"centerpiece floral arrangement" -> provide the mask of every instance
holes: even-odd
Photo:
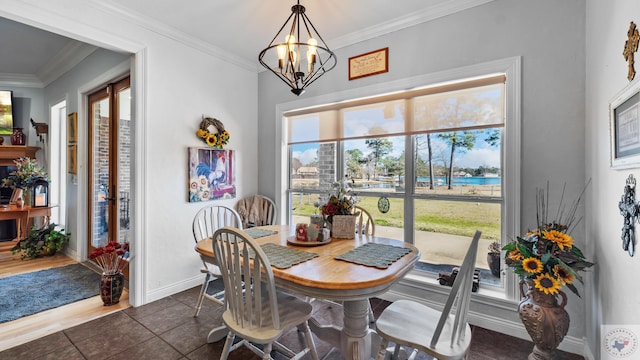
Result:
[[[15,170],[11,171],[7,177],[3,179],[0,186],[12,188],[27,188],[32,185],[34,181],[40,178],[50,181],[49,176],[45,170],[39,165],[38,160],[27,157],[21,157],[21,158],[14,160]]]
[[[528,232],[523,236],[518,236],[516,240],[509,243],[501,249],[506,251],[505,262],[508,266],[514,269],[514,273],[518,275],[522,281],[531,281],[536,289],[547,294],[556,295],[564,285],[580,297],[578,290],[573,284],[576,279],[583,283],[583,278],[578,274],[595,264],[586,260],[581,250],[575,244],[569,232],[579,223],[581,219],[576,222],[576,213],[582,194],[573,203],[566,213],[562,201],[564,194],[564,189],[555,220],[548,221],[548,197],[549,192],[547,187],[547,191],[539,190],[536,197],[537,203],[537,228]]]
[[[334,215],[354,215],[354,207],[357,203],[359,199],[349,184],[347,180],[341,181],[343,182],[337,181],[331,184],[332,191],[329,195],[328,200],[322,205],[318,203],[321,214],[325,217],[327,222],[331,223]]]
[[[95,261],[102,270],[104,275],[112,275],[119,274],[129,263],[129,243],[121,244],[116,241],[110,241],[107,245],[99,247],[89,254],[89,259]]]

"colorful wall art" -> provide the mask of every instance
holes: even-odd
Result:
[[[189,202],[198,202],[222,199],[230,199],[236,197],[233,151],[224,149],[198,148],[190,147],[189,152]]]

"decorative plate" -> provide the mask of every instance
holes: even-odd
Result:
[[[291,237],[290,236],[287,240],[288,243],[292,245],[301,246],[311,247],[325,245],[330,243],[331,242],[331,238],[329,238],[325,241],[300,241],[295,238],[295,236]]]
[[[390,207],[390,203],[388,198],[384,196],[383,196],[379,198],[378,203],[378,210],[383,214],[388,212]]]

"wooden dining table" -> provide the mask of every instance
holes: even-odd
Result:
[[[369,298],[383,294],[409,272],[420,258],[420,251],[413,245],[397,240],[365,235],[356,235],[355,239],[332,239],[329,243],[318,246],[302,246],[289,244],[287,239],[293,239],[295,227],[286,225],[260,227],[260,229],[276,231],[277,233],[254,239],[261,245],[271,243],[317,254],[317,257],[284,269],[272,267],[276,286],[307,297],[341,301],[343,305],[344,320],[342,326],[332,325],[321,325],[312,318],[309,324],[314,334],[340,350],[346,359],[370,359],[372,354],[372,338],[375,331],[369,327],[368,313],[369,309]],[[386,268],[371,267],[334,258],[367,243],[383,244],[406,248],[410,251]],[[214,258],[211,238],[197,242],[196,251],[203,256]]]

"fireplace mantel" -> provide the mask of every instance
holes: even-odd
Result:
[[[0,166],[13,166],[15,160],[21,157],[25,157],[36,158],[36,152],[41,148],[30,146],[8,145],[0,145]]]

